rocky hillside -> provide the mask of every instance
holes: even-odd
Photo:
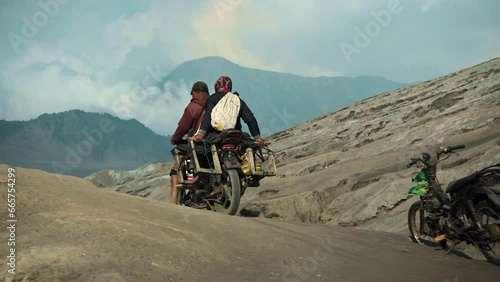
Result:
[[[410,158],[425,152],[432,152],[442,145],[464,144],[468,147],[444,162],[437,175],[444,184],[500,160],[500,57],[467,69],[415,85],[402,88],[354,103],[340,110],[327,114],[274,134],[270,138],[278,159],[278,177],[263,179],[261,187],[248,189],[242,200],[242,207],[247,210],[259,210],[262,217],[344,226],[354,226],[358,228],[406,233],[406,210],[415,199],[402,194],[411,185],[411,177],[417,172],[417,168],[405,168]],[[145,178],[137,171],[126,181],[113,182],[108,179],[125,179],[129,172],[101,172],[90,177],[99,186],[125,191],[129,193],[165,199],[168,194],[168,164],[163,164]],[[156,185],[149,183],[159,176],[163,180]]]
[[[406,232],[406,211],[414,199],[409,199],[401,193],[412,184],[410,179],[419,169],[406,169],[409,158],[424,152],[434,152],[439,146],[463,144],[467,146],[458,156],[454,155],[441,166],[438,176],[443,184],[500,160],[500,59],[496,58],[473,67],[412,86],[403,88],[354,103],[348,107],[275,134],[270,138],[278,155],[280,176],[267,180],[261,190],[252,195],[247,195],[246,208],[260,210],[264,214],[294,220],[399,232]]]
[[[78,110],[73,110],[55,114],[44,114],[35,119],[28,121],[0,121],[0,162],[19,166],[36,168],[62,174],[81,176],[86,176],[93,172],[106,168],[114,168],[129,169],[137,167],[152,161],[171,159],[169,138],[155,133],[136,120],[123,120],[108,114],[89,113]]]

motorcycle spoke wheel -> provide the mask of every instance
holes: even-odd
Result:
[[[411,206],[408,212],[408,225],[410,233],[410,237],[413,242],[421,244],[432,245],[436,245],[432,237],[427,235],[430,231],[428,226],[424,220],[422,221],[427,215],[425,210],[422,210],[421,205],[421,201],[417,201]],[[442,243],[439,245],[443,245],[443,241]]]
[[[233,215],[237,212],[239,205],[241,193],[240,195],[240,189],[241,187],[238,173],[235,169],[226,171],[224,176],[226,181],[223,184],[223,188],[224,190],[222,199],[215,202],[215,207],[217,211],[231,215]]]
[[[490,233],[490,238],[496,238],[488,244],[480,244],[479,247],[486,258],[491,262],[496,265],[500,266],[500,215],[500,211],[497,211],[489,205],[487,201],[482,201],[476,204],[476,209],[478,216],[478,220],[481,226]]]

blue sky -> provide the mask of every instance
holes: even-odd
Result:
[[[101,0],[1,0],[0,8],[0,119],[15,120],[28,120],[46,112],[58,112],[76,108],[91,111],[105,111],[123,118],[136,118],[157,132],[167,134],[172,132],[189,98],[178,93],[187,93],[189,85],[169,85],[161,96],[161,100],[149,105],[145,102],[160,91],[154,84],[156,75],[167,73],[182,62],[206,56],[222,56],[242,66],[297,74],[305,76],[346,76],[377,75],[401,82],[414,82],[428,79],[470,66],[498,56],[500,49],[500,2],[493,0],[472,1],[460,0],[389,0],[311,1],[217,0],[171,1],[149,0],[135,1]]]

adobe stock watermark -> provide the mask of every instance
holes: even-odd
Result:
[[[382,29],[387,27],[391,22],[394,16],[402,12],[403,8],[399,0],[388,0],[386,7],[378,11],[372,11],[370,12],[372,19],[365,24],[363,28],[356,26],[354,28],[355,35],[351,44],[344,41],[339,44],[339,46],[347,62],[350,63],[354,54],[359,54],[371,43],[372,39],[378,36],[382,31]]]
[[[282,282],[290,282],[309,281],[311,278],[313,273],[316,272],[320,263],[328,259],[333,253],[333,247],[338,245],[332,241],[331,235],[328,235],[325,241],[324,239],[318,238],[318,245],[313,251],[313,255],[302,260],[302,264],[288,266],[282,275]]]
[[[54,171],[58,176],[59,181],[61,181],[63,174],[72,172],[76,168],[81,165],[83,158],[88,156],[92,153],[95,148],[101,144],[104,139],[104,135],[112,132],[117,128],[109,118],[102,118],[99,123],[99,128],[94,129],[89,131],[85,130],[80,131],[84,135],[84,139],[77,143],[74,148],[70,146],[66,146],[65,149],[67,153],[65,157],[64,163],[59,162],[55,161],[52,162],[52,167]]]
[[[71,0],[39,0],[38,3],[39,10],[34,13],[31,17],[22,17],[23,26],[21,27],[20,34],[12,32],[8,32],[7,36],[12,48],[17,55],[20,51],[19,47],[24,44],[25,45],[38,34],[39,30],[47,25],[50,19],[58,15],[61,9],[61,6],[67,5]]]
[[[226,13],[231,12],[240,5],[249,0],[214,0],[213,3],[213,7],[220,21],[224,21]]]
[[[272,117],[269,121],[269,126],[265,127],[261,129],[261,136],[265,137],[284,129],[291,125],[291,121],[297,117],[297,115],[293,114],[289,114],[286,107],[282,108],[281,112],[274,106],[272,110],[275,116]]]

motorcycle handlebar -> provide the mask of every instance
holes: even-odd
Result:
[[[416,159],[412,158],[410,163],[407,164],[408,169],[409,168],[418,162],[418,159]]]
[[[465,148],[465,145],[458,145],[456,146],[450,146],[442,148],[440,153],[445,153],[443,154],[449,153],[453,152],[452,151]]]
[[[456,146],[449,146],[448,149],[449,151],[458,150],[456,149],[461,149],[465,148],[465,145],[458,145]]]
[[[466,147],[465,145],[459,145],[455,146],[441,147],[441,150],[437,152],[438,156],[438,160],[439,159],[439,155],[444,154],[450,153],[455,150],[462,149]],[[427,161],[424,156],[424,161],[422,159],[418,158],[411,158],[411,162],[407,164],[408,169],[409,168],[414,165],[420,161],[425,164],[428,165],[425,161],[424,162],[425,159]]]

